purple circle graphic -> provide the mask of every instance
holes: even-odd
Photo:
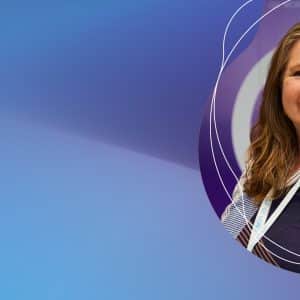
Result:
[[[218,84],[215,101],[215,120],[216,124],[214,125],[214,116],[210,114],[212,99],[208,99],[201,124],[199,144],[199,158],[201,175],[207,194],[216,213],[220,217],[225,208],[231,201],[230,196],[236,183],[235,178],[225,161],[224,155],[233,171],[239,178],[242,166],[239,165],[234,147],[232,133],[234,129],[239,131],[239,128],[233,128],[232,123],[233,113],[240,89],[249,73],[258,62],[275,48],[280,39],[292,25],[299,21],[299,9],[293,8],[287,5],[275,10],[261,21],[255,37],[247,49],[243,52],[229,65],[223,71]],[[251,101],[256,104],[252,107],[252,111],[245,112],[251,115],[249,128],[253,125],[257,116],[264,80],[256,80],[257,92],[254,101],[246,97],[243,101]],[[267,1],[265,11],[270,10],[270,1]],[[216,128],[218,133],[219,139],[222,149],[220,148],[217,137]],[[244,112],[241,111],[240,116],[243,117]],[[278,20],[280,20],[280,26],[278,26]],[[249,130],[245,133],[249,136]],[[240,130],[245,130],[245,128],[240,128]]]

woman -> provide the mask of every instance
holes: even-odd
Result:
[[[250,251],[270,263],[289,270],[300,273],[300,190],[298,191],[300,184],[300,23],[296,23],[282,39],[273,55],[263,92],[263,97],[258,120],[252,129],[250,135],[251,144],[248,150],[248,157],[245,170],[233,193],[233,202],[227,207],[222,216],[222,221],[227,230]]]

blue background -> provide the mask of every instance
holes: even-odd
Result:
[[[298,275],[274,268],[251,255],[231,239],[220,223],[207,198],[201,181],[198,163],[198,147],[201,116],[212,91],[221,60],[221,40],[226,23],[232,14],[244,1],[183,1],[131,0],[127,1],[57,1],[38,3],[32,1],[3,3],[0,12],[0,106],[0,151],[1,155],[0,188],[0,298],[7,299],[216,299],[245,299],[262,298],[285,299],[288,292],[298,291]],[[263,1],[255,1],[233,24],[228,46],[262,13]],[[232,59],[245,49],[255,34],[254,30],[242,43]]]

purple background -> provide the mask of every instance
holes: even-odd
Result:
[[[1,251],[0,296],[4,299],[139,299],[252,299],[258,295],[266,299],[272,295],[272,299],[284,299],[289,291],[289,298],[298,291],[298,283],[291,273],[277,270],[250,255],[229,237],[214,213],[201,182],[198,161],[200,118],[204,113],[204,104],[210,95],[221,59],[221,38],[227,21],[233,12],[244,1],[165,1],[94,1],[8,2],[1,5],[0,90],[1,118],[0,221]],[[263,2],[255,1],[235,23],[230,35],[228,47],[251,22],[261,13]],[[249,35],[235,54],[233,59],[245,50],[254,36]]]

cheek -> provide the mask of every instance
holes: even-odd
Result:
[[[293,79],[287,80],[285,81],[283,85],[282,96],[282,102],[285,113],[288,115],[294,111],[294,109],[299,109],[300,101],[300,79],[295,79],[291,78]]]

